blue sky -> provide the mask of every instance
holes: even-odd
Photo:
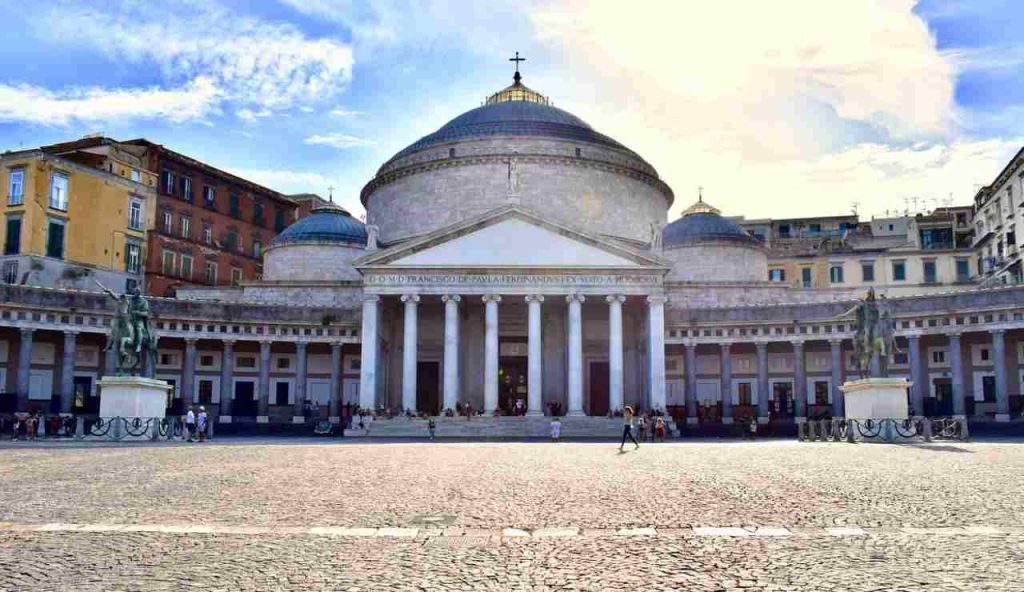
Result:
[[[43,0],[30,11],[22,2],[0,0],[5,16],[0,51],[0,149],[27,148],[101,131],[115,138],[145,137],[285,192],[328,192],[359,215],[358,191],[392,154],[511,82],[510,55],[517,50],[527,57],[523,81],[647,158],[677,193],[673,215],[694,200],[698,184],[709,201],[733,216],[774,217],[842,213],[854,206],[865,216],[901,209],[914,197],[927,206],[969,202],[976,185],[989,182],[1024,141],[1024,38],[1012,16],[1020,11],[1011,0],[891,0],[831,2],[812,0],[685,2],[462,2],[451,0],[297,0],[237,1]]]

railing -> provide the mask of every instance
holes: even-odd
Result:
[[[837,419],[811,420],[798,424],[798,441],[846,442],[853,443],[864,440],[873,441],[895,442],[919,439],[925,442],[930,442],[936,439],[969,441],[969,430],[966,418],[922,418],[900,419],[883,418],[881,419]]]
[[[93,416],[49,415],[24,416],[20,414],[0,416],[0,434],[3,438],[15,440],[22,439],[28,440],[62,438],[72,438],[76,440],[90,440],[119,441],[127,439],[156,441],[161,440],[183,439],[186,435],[180,418],[174,417],[157,418],[123,417],[102,418]],[[207,438],[212,437],[213,425],[211,421],[207,426]]]

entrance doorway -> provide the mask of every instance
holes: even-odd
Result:
[[[589,415],[594,416],[606,416],[609,410],[609,362],[591,362],[589,366]]]
[[[92,376],[75,376],[73,379],[73,407],[76,413],[91,414],[96,414],[99,410],[99,397],[94,395],[93,380]]]
[[[429,415],[440,415],[440,409],[439,390],[440,362],[417,362],[417,377],[416,402],[418,410]]]
[[[794,413],[793,404],[793,385],[789,382],[777,382],[772,385],[772,392],[773,398],[771,407],[773,418],[782,419],[791,419]]]
[[[499,398],[498,405],[506,415],[525,414],[527,410],[528,387],[527,374],[527,358],[519,357],[501,357],[499,361]],[[520,406],[516,405],[517,400],[521,400]]]
[[[232,415],[237,416],[255,417],[258,411],[255,393],[255,382],[251,381],[237,381],[234,385],[234,399],[232,409]]]

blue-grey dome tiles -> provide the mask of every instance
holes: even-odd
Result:
[[[579,118],[561,109],[540,103],[525,101],[508,101],[478,107],[451,120],[437,131],[422,138],[394,156],[389,162],[436,144],[462,139],[500,135],[544,136],[604,145],[631,153],[633,152],[613,139],[597,132]]]
[[[270,246],[299,243],[327,243],[350,244],[365,246],[367,242],[367,233],[365,225],[340,208],[336,209],[324,208],[316,210],[309,216],[301,219],[287,228],[270,242]]]
[[[662,243],[664,247],[678,246],[710,241],[725,241],[743,244],[760,245],[759,241],[747,233],[736,223],[717,214],[711,213],[693,213],[685,216],[667,225],[663,232]]]

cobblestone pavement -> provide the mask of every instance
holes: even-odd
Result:
[[[0,446],[0,590],[322,589],[327,590],[617,590],[643,588],[659,590],[1024,590],[1024,445],[985,443],[902,446],[769,442],[647,446],[624,455],[608,444],[389,444],[323,445],[271,444],[88,448]],[[783,536],[718,536],[731,533],[698,527],[758,527]],[[366,533],[338,527],[380,528]]]

